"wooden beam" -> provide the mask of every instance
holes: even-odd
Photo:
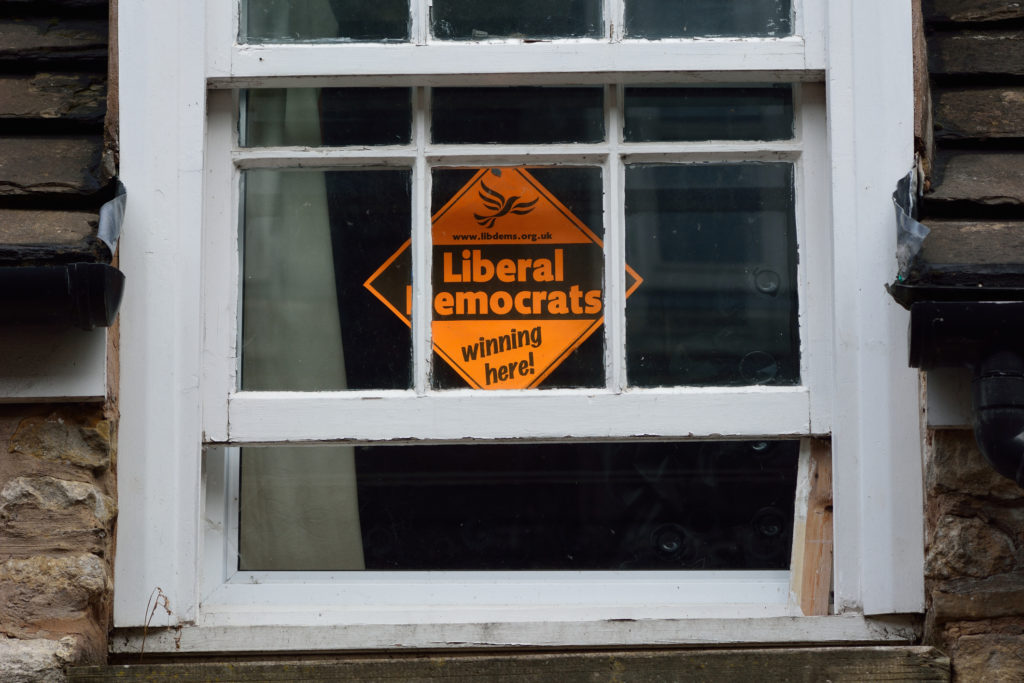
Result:
[[[794,520],[794,541],[791,568],[791,589],[794,601],[806,616],[822,616],[829,615],[833,562],[832,485],[832,469],[830,441],[814,439],[802,455]]]
[[[631,651],[462,655],[402,656],[271,662],[234,661],[87,667],[70,670],[70,683],[93,683],[99,681],[138,681],[173,680],[185,683],[199,681],[306,681],[329,680],[391,681],[471,681],[475,680],[558,681],[562,683],[589,683],[593,681],[666,681],[689,680],[712,681],[831,681],[835,683],[874,680],[926,681],[945,682],[950,681],[950,660],[933,648],[916,646],[898,647],[872,647],[677,651]]]

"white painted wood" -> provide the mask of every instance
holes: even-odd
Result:
[[[119,44],[121,177],[131,194],[120,244],[120,263],[128,281],[121,309],[120,409],[118,473],[119,511],[115,576],[114,620],[119,625],[140,625],[145,622],[147,601],[158,588],[169,602],[173,617],[158,613],[153,625],[196,618],[196,557],[198,544],[200,420],[199,395],[202,301],[200,269],[205,121],[203,0],[182,0],[172,3],[152,1],[121,3],[119,18]]]
[[[292,652],[326,650],[412,649],[457,649],[519,647],[723,646],[753,644],[861,644],[866,642],[917,643],[921,630],[909,619],[868,619],[858,616],[733,618],[616,620],[596,621],[566,619],[556,615],[552,620],[493,623],[408,624],[356,627],[345,625],[329,625],[308,627],[256,626],[185,627],[179,630],[151,631],[145,637],[145,651],[150,653],[195,654],[206,652]],[[111,640],[111,651],[118,654],[138,653],[143,639],[142,631],[118,632]]]
[[[807,391],[799,387],[748,387],[730,388],[631,391],[622,394],[545,390],[509,392],[458,390],[418,398],[413,392],[375,392],[312,394],[281,392],[239,392],[229,402],[229,442],[264,442],[347,440],[358,441],[503,439],[622,438],[641,436],[664,438],[714,438],[778,436],[801,436],[809,434],[809,400]]]
[[[225,77],[229,76],[233,45],[237,42],[241,7],[243,3],[234,1],[214,0],[205,0],[206,69],[209,76]]]
[[[202,395],[204,441],[225,441],[228,433],[227,398],[237,385],[237,352],[239,301],[237,293],[240,266],[237,228],[231,231],[230,226],[237,226],[237,211],[233,208],[241,206],[239,179],[228,153],[234,145],[236,101],[230,92],[211,92],[209,99],[209,120],[206,161],[206,183],[204,225],[224,225],[224,229],[203,231],[203,291],[212,294],[205,299],[206,320],[203,332]]]
[[[442,611],[452,620],[495,621],[566,617],[572,611],[590,618],[647,618],[691,614],[728,616],[744,610],[751,614],[796,615],[800,612],[788,606],[789,572],[698,571],[688,572],[499,572],[239,572],[203,600],[203,625],[224,625],[249,622],[254,623],[298,625],[321,623],[408,623],[437,621],[437,612]],[[271,616],[262,618],[252,612],[256,609]]]
[[[833,292],[835,327],[833,338],[835,353],[833,455],[835,464],[836,610],[875,613],[923,612],[923,516],[917,373],[906,366],[906,314],[882,289],[895,276],[895,220],[891,207],[891,190],[913,163],[913,103],[910,3],[887,0],[834,0],[828,4],[829,44],[828,95],[830,139],[835,286]]]
[[[934,429],[971,429],[973,420],[972,391],[972,374],[968,368],[939,368],[926,372],[927,427]]]
[[[625,163],[621,155],[623,143],[624,88],[620,85],[610,87],[606,99],[606,111],[608,150],[608,156],[603,168],[603,180],[605,189],[603,230],[605,255],[605,311],[602,332],[605,336],[606,387],[616,392],[621,391],[628,385],[626,366],[626,290],[625,167]]]
[[[801,351],[801,377],[811,396],[811,432],[820,435],[831,433],[833,380],[832,315],[833,270],[830,258],[814,256],[832,254],[831,205],[829,198],[826,104],[824,86],[817,84],[800,84],[798,88],[799,115],[797,119],[797,136],[804,151],[796,167],[796,202],[798,234],[801,257],[798,266],[801,314],[800,327]]]
[[[335,75],[404,77],[445,75],[554,73],[558,74],[644,72],[678,72],[681,65],[693,72],[756,72],[768,68],[800,78],[821,68],[806,63],[803,38],[789,37],[777,39],[741,38],[716,38],[691,40],[631,41],[564,40],[527,43],[520,41],[476,43],[435,43],[425,46],[406,44],[312,44],[238,45],[233,48],[230,74],[208,73],[212,87],[245,86],[275,77],[331,77]]]
[[[802,145],[799,140],[762,142],[748,141],[629,143],[602,143],[535,145],[432,145],[424,142],[421,154],[433,164],[452,162],[470,163],[483,159],[493,161],[495,157],[508,158],[508,164],[555,162],[601,163],[608,154],[621,154],[631,162],[656,161],[676,156],[691,160],[794,160],[800,155]],[[417,157],[416,145],[387,147],[335,148],[288,147],[280,148],[247,148],[234,151],[230,156],[239,168],[295,168],[352,165],[409,166]],[[817,132],[823,132],[823,100],[815,112],[821,118]]]
[[[80,401],[103,401],[106,396],[106,329],[99,328],[89,331],[63,326],[9,326],[0,326],[0,403]]]

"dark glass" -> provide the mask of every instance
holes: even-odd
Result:
[[[409,239],[411,230],[411,172],[407,170],[282,171],[261,169],[245,171],[242,373],[243,390],[277,390],[406,389],[412,384],[411,338],[409,326],[363,284]],[[412,263],[397,259],[393,276],[376,282],[377,288],[403,309]],[[342,358],[344,367],[330,374],[324,368]],[[333,319],[340,328],[330,329]]]
[[[668,3],[661,0],[625,0],[625,27],[627,37],[655,39],[725,36],[764,37],[780,37],[792,34],[792,13],[790,0],[736,0],[729,2],[721,0],[674,0]]]
[[[626,168],[626,260],[645,280],[626,303],[628,383],[632,386],[717,385],[796,384],[800,381],[793,175],[791,163],[747,163],[632,165]]]
[[[766,87],[747,86],[627,87],[625,91],[625,107],[624,138],[630,142],[669,141],[740,140],[780,140],[793,138],[793,110],[792,87],[788,85]]]
[[[487,0],[434,0],[432,7],[432,32],[435,37],[444,40],[485,40],[491,38],[515,38],[532,39],[600,37],[602,32],[601,0],[526,0],[498,3]]]
[[[604,139],[603,89],[599,87],[504,87],[500,88],[434,88],[432,96],[432,139],[438,143],[484,143],[535,144],[573,142],[598,142]]]
[[[363,554],[366,570],[786,570],[790,563],[799,441],[519,444],[387,447],[355,447],[355,471]],[[300,452],[289,452],[296,477],[308,479],[311,491],[316,491],[323,464],[308,464]],[[246,476],[245,458],[256,449],[248,448],[243,455],[242,476]],[[247,511],[241,507],[241,526],[247,525]],[[296,500],[299,509],[308,502]]]
[[[603,312],[603,248],[585,237],[578,224],[600,241],[602,234],[603,194],[600,168],[562,167],[558,168],[437,169],[432,176],[432,208],[434,227],[433,268],[434,311],[432,325],[435,349],[432,366],[432,386],[436,389],[594,387],[604,386],[604,334],[599,322]],[[564,267],[561,281],[536,282],[528,270],[524,281],[501,281],[496,273],[485,281],[446,282],[446,262],[460,276],[469,270],[462,261],[475,252],[497,267],[502,260],[543,259],[554,262],[560,249]],[[525,361],[524,369],[540,382],[531,386],[498,386],[498,372],[509,363]],[[530,310],[525,315],[513,308],[504,313],[490,310],[524,291],[543,292],[543,299],[527,299]],[[475,303],[447,308],[439,303],[442,291],[458,297],[486,296],[487,315]],[[524,189],[503,192],[506,196],[488,205],[488,191],[518,186]],[[595,293],[590,307],[583,306],[583,294],[575,298],[582,311],[573,308],[573,287],[577,293]],[[563,300],[567,309],[555,314],[548,302]],[[576,349],[570,352],[572,337],[589,334]],[[453,237],[442,238],[439,230],[454,225]],[[529,342],[517,336],[522,333],[538,329]],[[459,344],[445,343],[446,334],[458,337]],[[515,330],[517,341],[501,341]],[[472,376],[459,375],[458,366]],[[458,209],[449,209],[455,199]],[[502,214],[491,220],[486,216]]]
[[[406,144],[411,140],[412,101],[410,88],[336,88],[296,89],[253,89],[243,91],[244,128],[241,132],[241,144],[246,147],[267,146],[337,146]]]
[[[410,12],[408,0],[377,0],[370,2],[359,0],[330,0],[318,2],[297,2],[293,0],[243,0],[240,42],[247,43],[342,40],[349,41],[404,41],[409,39]]]

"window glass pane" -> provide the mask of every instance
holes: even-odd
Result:
[[[574,142],[600,142],[604,137],[603,88],[504,87],[500,88],[435,88],[432,92],[432,138],[437,143],[496,143],[519,144]]]
[[[242,456],[240,510],[240,569],[493,570],[546,570],[785,569],[789,568],[799,441],[759,441],[753,442],[515,444],[494,445],[246,448]],[[293,547],[311,549],[295,555]]]
[[[339,40],[360,41],[403,41],[409,39],[409,0],[376,0],[372,2],[355,0],[242,0],[242,18],[240,29],[240,42],[250,43]]]
[[[435,388],[507,389],[605,386],[601,325],[603,314],[602,182],[600,168],[552,168],[440,169],[433,172],[433,305],[432,337],[435,351],[432,382]]]
[[[531,39],[545,38],[600,37],[602,32],[601,0],[520,0],[516,2],[497,3],[486,0],[434,0],[432,7],[432,30],[435,37],[445,40],[479,40],[509,38]]]
[[[681,38],[723,36],[778,37],[792,34],[791,0],[749,0],[726,2],[722,0],[675,0],[669,3],[658,0],[625,0],[625,25],[627,37],[655,39],[677,37]]]
[[[342,171],[250,170],[244,172],[243,298],[241,387],[246,390],[310,391],[356,389],[403,389],[411,386],[410,306],[407,285],[412,268],[408,252],[393,263],[394,277],[378,279],[373,290],[364,284],[410,235],[410,170],[346,170]],[[381,296],[390,296],[401,318],[381,303]]]
[[[788,85],[766,87],[746,86],[626,87],[625,92],[625,109],[624,136],[627,141],[640,142],[657,141],[752,140],[775,140],[788,139],[793,136],[793,116],[792,87]]]
[[[667,165],[633,165],[626,168],[626,259],[644,278],[643,284],[627,301],[627,373],[631,386],[794,384],[799,383],[799,347],[797,327],[796,247],[792,164],[785,163],[712,163]]]
[[[412,115],[411,92],[409,88],[298,88],[294,89],[263,89],[243,91],[241,146],[336,146],[405,144],[410,141]]]

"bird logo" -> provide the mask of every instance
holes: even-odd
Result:
[[[485,207],[493,213],[487,215],[473,214],[479,225],[486,229],[490,229],[498,219],[509,214],[524,215],[532,212],[539,199],[520,202],[520,196],[512,196],[506,199],[502,194],[489,187],[481,181],[480,185],[482,189],[479,195]]]

